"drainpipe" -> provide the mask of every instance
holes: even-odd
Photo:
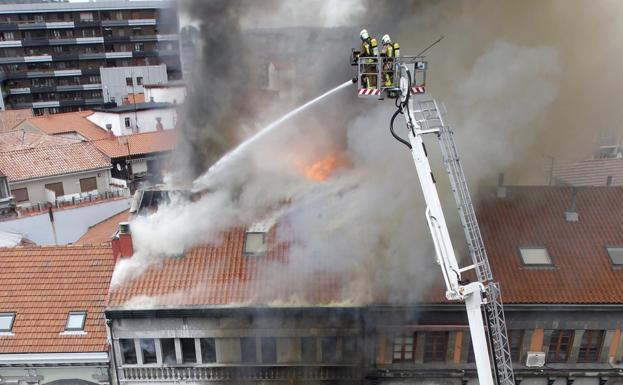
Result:
[[[48,212],[52,230],[54,242],[55,245],[58,245],[57,234],[55,225],[54,221],[54,217],[53,212],[51,205],[48,208]]]
[[[111,340],[110,343],[112,354],[112,366],[115,372],[115,376],[117,381],[117,385],[119,382],[119,374],[117,366],[117,362],[116,357],[114,345],[114,340],[112,324],[112,320],[108,318],[106,318],[106,325],[109,331]],[[109,370],[109,379],[110,385],[114,385],[112,381],[111,374]]]

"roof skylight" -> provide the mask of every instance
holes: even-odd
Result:
[[[612,246],[610,247],[606,247],[606,249],[612,261],[613,265],[623,265],[623,246],[615,247],[616,246]]]
[[[519,250],[522,260],[523,264],[529,266],[551,266],[553,265],[549,254],[547,248],[543,247],[520,247]]]
[[[68,314],[67,323],[65,329],[67,331],[83,331],[86,318],[86,312],[82,311],[83,312],[71,312]]]
[[[0,313],[0,332],[11,332],[15,317],[15,313]]]

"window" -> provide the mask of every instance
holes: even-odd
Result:
[[[93,21],[93,14],[90,12],[81,12],[79,16],[80,16],[80,21]]]
[[[406,362],[413,361],[414,356],[415,338],[415,333],[404,333],[394,337],[393,342],[393,362]]]
[[[551,337],[547,358],[547,362],[566,362],[568,359],[569,351],[570,351],[573,339],[573,330],[554,330]]]
[[[131,121],[129,117],[125,117],[124,121],[125,125],[126,128],[130,128],[131,126]]]
[[[261,343],[262,363],[276,363],[276,338],[262,338]]]
[[[545,247],[520,247],[519,251],[524,265],[531,265],[542,266],[553,265],[549,254]]]
[[[182,351],[182,357],[183,363],[196,363],[197,361],[196,357],[195,342],[194,338],[181,338],[180,343]]]
[[[307,363],[310,362],[317,362],[317,352],[316,337],[302,337],[301,340],[301,353],[302,361]]]
[[[144,51],[144,43],[135,43],[134,50],[137,51]]]
[[[612,261],[613,265],[623,265],[623,247],[606,247],[606,249]]]
[[[161,348],[162,356],[162,360],[164,364],[176,364],[177,360],[176,361],[175,340],[172,338],[167,338],[165,339],[160,339]]]
[[[67,322],[64,330],[71,331],[79,331],[84,330],[84,327],[87,313],[83,311],[79,312],[70,312],[68,315]]]
[[[133,86],[133,82],[132,77],[126,77],[126,85],[129,86]]]
[[[595,362],[599,361],[600,352],[603,344],[604,334],[604,330],[585,330],[583,334],[578,357],[578,362]]]
[[[446,356],[448,339],[448,332],[430,332],[426,334],[425,338],[424,357],[424,362],[443,362],[446,360]]]
[[[261,254],[265,253],[266,249],[266,233],[262,232],[248,232],[245,234],[244,253],[246,255],[252,255]]]
[[[202,359],[202,363],[211,363],[216,362],[215,340],[212,338],[200,338],[200,344]]]
[[[46,189],[54,192],[55,193],[55,197],[59,197],[64,195],[64,191],[62,182],[57,182],[55,183],[45,184],[44,187]]]
[[[335,363],[337,359],[337,337],[323,337],[321,340],[321,344],[322,362],[325,363]]]
[[[0,332],[11,332],[15,317],[15,313],[0,313]]]
[[[119,342],[120,347],[124,364],[137,364],[137,357],[135,348],[135,344],[133,339],[120,339]]]
[[[56,45],[58,46],[53,46],[53,52],[56,53],[62,53],[63,51],[63,46],[62,46]]]
[[[157,362],[155,344],[155,339],[140,339],[140,348],[142,353],[143,359],[143,364],[153,364]]]
[[[142,35],[142,28],[140,27],[134,27],[133,29],[132,27],[132,32],[133,36],[138,36]]]
[[[513,362],[519,362],[521,357],[521,349],[523,341],[523,334],[524,334],[523,330],[507,330],[511,358]]]
[[[44,16],[42,15],[35,15],[35,17],[34,18],[36,23],[44,23],[45,21]]]
[[[241,338],[241,358],[242,362],[247,363],[253,363],[257,362],[256,347],[256,338]]]
[[[143,83],[143,77],[139,77],[135,78],[137,79],[137,85],[142,85]]]
[[[82,193],[89,192],[95,190],[97,190],[97,181],[96,177],[90,177],[88,178],[82,178],[79,180],[80,184],[81,191]]]
[[[11,190],[11,195],[15,198],[16,202],[21,202],[28,201],[29,199],[27,188],[18,188],[20,189],[15,189]]]
[[[351,362],[356,360],[357,356],[357,339],[354,337],[342,337],[342,361]]]

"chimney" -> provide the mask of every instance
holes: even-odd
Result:
[[[571,222],[578,222],[579,220],[579,216],[576,209],[577,191],[575,187],[572,188],[571,200],[569,209],[565,212],[565,217],[566,221]]]
[[[112,130],[112,124],[106,124],[105,127],[107,131],[109,138],[114,138],[115,136]]]
[[[499,173],[498,177],[497,196],[499,198],[506,198],[507,194],[507,189],[504,185],[504,175],[503,173]]]
[[[157,124],[156,125],[156,130],[158,131],[162,131],[164,130],[163,125],[161,122],[162,118],[160,117],[156,117]]]
[[[609,175],[608,177],[607,175],[606,186],[612,186],[613,176]]]
[[[132,257],[133,253],[133,246],[132,239],[130,231],[130,226],[129,222],[119,222],[119,229],[118,234],[112,241],[112,246],[113,254],[115,259]]]

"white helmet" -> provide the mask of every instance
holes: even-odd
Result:
[[[368,31],[366,29],[362,29],[364,30],[361,30],[360,35],[361,39],[363,40],[367,40],[369,37]]]
[[[391,43],[391,39],[389,35],[387,34],[385,34],[382,38],[382,44],[387,44]]]

